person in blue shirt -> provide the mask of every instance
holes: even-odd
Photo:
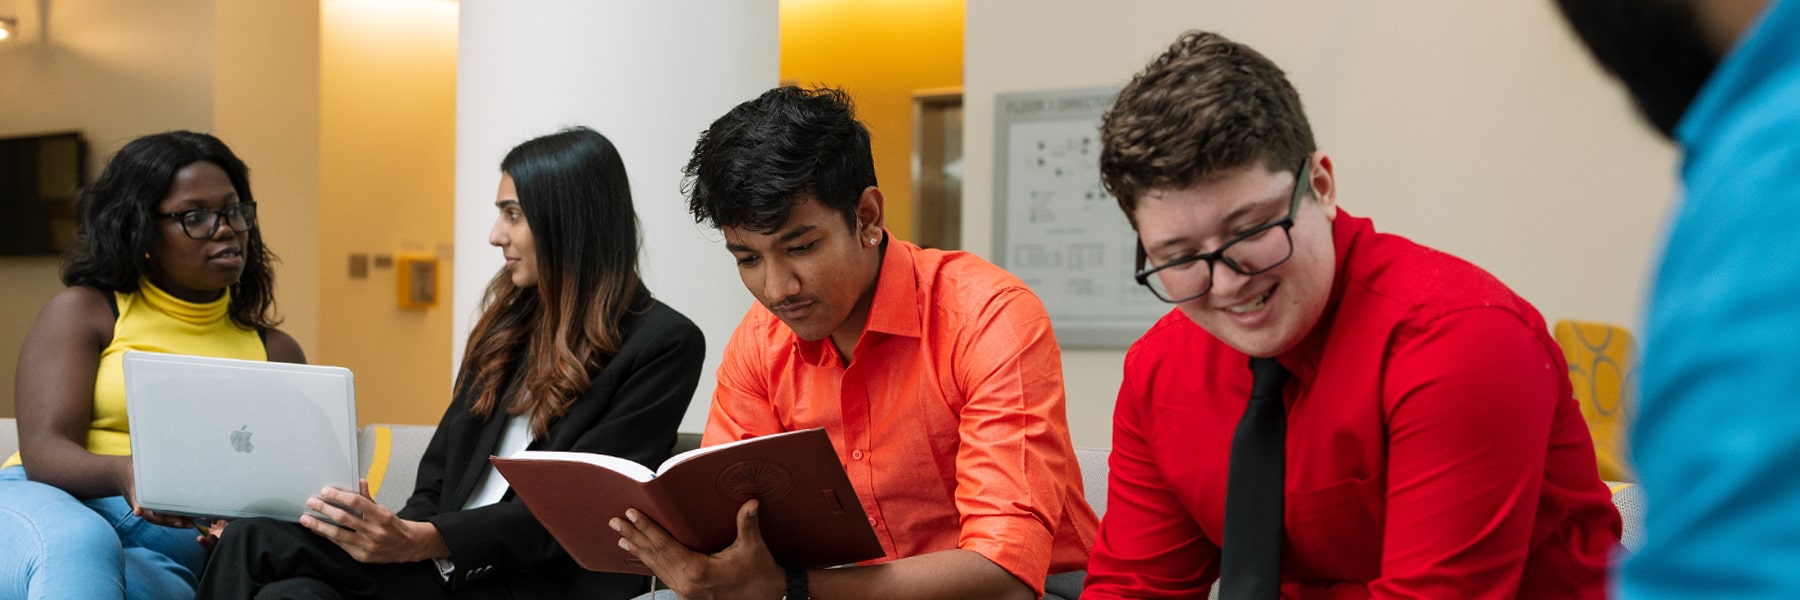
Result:
[[[1647,121],[1681,145],[1683,196],[1674,211],[1649,297],[1641,370],[1641,407],[1630,437],[1633,456],[1646,495],[1645,546],[1624,561],[1615,584],[1622,598],[1800,598],[1800,409],[1800,234],[1790,220],[1800,205],[1800,25],[1800,0],[1557,0],[1565,16],[1602,65],[1626,85]]]

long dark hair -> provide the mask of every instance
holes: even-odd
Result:
[[[96,182],[79,194],[77,230],[62,265],[61,280],[67,286],[88,286],[111,292],[136,292],[140,278],[150,274],[149,253],[158,234],[154,226],[156,206],[168,195],[178,171],[199,161],[215,164],[226,173],[242,203],[254,202],[246,165],[222,142],[211,135],[187,131],[172,131],[138,138],[125,145],[111,158]],[[231,287],[228,314],[233,321],[245,327],[270,328],[282,322],[274,312],[272,263],[278,259],[265,245],[259,227],[239,234],[246,236],[244,271]]]
[[[527,141],[507,153],[500,170],[512,177],[528,227],[535,242],[539,281],[535,287],[518,288],[504,270],[487,285],[483,314],[473,330],[457,386],[458,392],[472,388],[478,392],[471,412],[484,418],[491,415],[524,363],[514,402],[505,408],[510,415],[530,414],[533,436],[546,436],[550,423],[566,414],[569,406],[586,391],[592,379],[618,351],[623,340],[619,324],[634,304],[648,297],[638,271],[639,231],[626,172],[618,151],[605,136],[581,126]]]

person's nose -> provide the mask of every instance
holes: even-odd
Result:
[[[221,214],[215,214],[214,230],[211,238],[218,241],[227,240],[233,238],[237,233],[237,229],[231,225],[231,219]]]
[[[497,218],[489,233],[488,242],[493,246],[498,247],[502,247],[509,241],[504,231],[501,220]]]
[[[800,281],[797,273],[792,269],[775,261],[768,261],[762,282],[763,292],[763,297],[772,302],[779,302],[798,294],[800,290]]]
[[[1208,294],[1216,298],[1228,299],[1236,299],[1238,295],[1254,276],[1241,274],[1236,270],[1225,264],[1223,260],[1218,260],[1209,265],[1210,270],[1211,288]]]

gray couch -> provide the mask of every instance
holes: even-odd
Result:
[[[369,480],[376,502],[397,510],[403,506],[413,489],[417,462],[424,451],[434,430],[432,426],[372,424],[359,431],[359,446],[364,474]],[[1087,499],[1096,512],[1103,515],[1106,509],[1108,449],[1076,448]],[[1614,502],[1624,520],[1623,545],[1629,550],[1636,550],[1643,542],[1642,514],[1644,502],[1641,488],[1634,484],[1612,484]],[[1084,572],[1051,575],[1046,585],[1047,599],[1079,599]],[[17,449],[16,425],[13,419],[0,419],[0,457],[9,456]],[[673,452],[679,452],[698,447],[701,435],[694,433],[680,433]]]

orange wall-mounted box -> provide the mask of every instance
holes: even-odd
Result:
[[[398,306],[404,309],[426,309],[436,305],[438,298],[438,259],[430,256],[399,256],[396,260],[396,271]]]

